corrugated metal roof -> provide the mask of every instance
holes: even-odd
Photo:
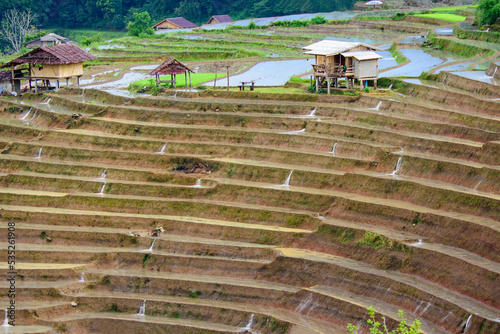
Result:
[[[210,22],[210,20],[214,19],[219,23],[231,23],[235,21],[232,19],[227,15],[213,15],[208,22]]]
[[[344,56],[345,57],[352,57],[358,60],[366,60],[379,59],[383,57],[374,52],[370,51],[355,51],[353,52],[345,52],[340,54]]]
[[[52,65],[77,63],[98,58],[94,55],[90,54],[74,45],[70,44],[62,44],[64,45],[45,46],[37,48],[21,56],[2,66],[3,67],[8,67],[12,65],[27,64]]]
[[[180,27],[181,28],[191,28],[198,27],[197,25],[193,23],[182,17],[177,17],[173,18],[167,18],[154,25],[153,28],[157,26],[166,21],[168,21]]]
[[[349,51],[359,46],[363,46],[370,50],[377,51],[382,50],[374,46],[369,45],[362,42],[349,42],[329,40],[323,40],[316,43],[303,47],[304,53],[308,54],[319,55],[330,56],[338,54]]]

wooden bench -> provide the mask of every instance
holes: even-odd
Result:
[[[245,86],[246,85],[250,85],[249,88],[250,86],[250,91],[253,91],[254,89],[255,80],[251,80],[253,81],[245,82],[240,82],[240,85],[238,85],[240,91],[244,90]]]

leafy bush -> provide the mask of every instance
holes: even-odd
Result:
[[[325,24],[327,22],[325,18],[325,17],[318,15],[310,19],[310,23],[313,24]]]
[[[500,2],[497,0],[480,0],[477,9],[476,13],[477,17],[477,23],[481,26],[488,24],[493,24],[497,22],[500,18]]]
[[[87,37],[83,37],[83,39],[81,43],[81,45],[85,46],[89,46],[93,43],[95,42],[97,43],[102,42],[102,35],[99,33],[98,33],[89,38]]]
[[[248,29],[255,29],[257,28],[257,24],[253,21],[250,21],[249,26],[248,24]]]
[[[126,29],[129,31],[130,35],[138,37],[142,34],[153,35],[154,33],[153,29],[150,26],[151,18],[148,12],[147,11],[139,13],[134,13],[133,16],[134,21],[128,23]]]
[[[421,322],[417,319],[408,327],[405,320],[404,312],[401,310],[398,311],[398,316],[400,321],[396,329],[390,331],[386,326],[385,316],[382,316],[382,324],[376,320],[375,313],[373,306],[368,307],[369,319],[365,321],[371,326],[369,332],[373,334],[419,334],[420,332]],[[349,323],[347,327],[347,331],[351,334],[355,334],[359,333],[360,328]]]

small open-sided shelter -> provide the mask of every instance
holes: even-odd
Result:
[[[51,80],[56,80],[56,89],[58,89],[60,80],[65,79],[67,84],[70,77],[77,77],[77,84],[79,84],[79,79],[83,74],[83,61],[96,59],[97,57],[71,44],[59,45],[40,47],[29,52],[3,65],[2,68],[11,68],[14,85],[17,92],[19,93],[20,82],[24,80],[29,80],[30,90],[32,86],[32,81],[35,81],[35,92],[38,92],[38,81],[41,80],[47,84]],[[28,64],[28,68],[23,70],[18,67]]]
[[[167,18],[154,25],[152,28],[156,30],[169,29],[181,29],[194,28],[198,27],[197,25],[193,23],[182,17],[177,17],[173,18]]]
[[[25,43],[26,48],[30,49],[42,46],[58,45],[67,44],[74,44],[76,43],[67,38],[53,33],[48,34],[41,37]]]
[[[176,75],[184,73],[185,75],[185,81],[187,85],[188,79],[187,81],[189,75],[189,85],[191,88],[191,75],[190,75],[193,71],[173,57],[170,57],[149,74],[156,76],[156,82],[158,86],[162,83],[172,83],[175,89],[176,85]],[[170,75],[172,80],[161,80],[160,75]]]
[[[354,79],[359,79],[362,88],[366,80],[374,80],[376,88],[376,83],[378,76],[378,59],[383,57],[372,51],[379,51],[382,49],[360,42],[348,42],[329,40],[324,40],[319,42],[303,47],[304,53],[315,56],[315,64],[313,65],[314,77],[316,84],[316,90],[318,90],[320,85],[326,84],[329,92],[330,90],[330,82],[332,79],[336,88],[338,85],[338,80],[341,78],[347,79],[348,87],[352,88]]]
[[[209,20],[207,24],[213,24],[226,23],[230,23],[235,22],[227,15],[213,15]]]

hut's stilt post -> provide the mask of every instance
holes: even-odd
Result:
[[[59,80],[56,80],[56,91],[58,91],[60,86],[60,84]]]
[[[69,85],[69,78],[66,78],[66,87],[70,86]]]
[[[316,93],[319,89],[319,79],[317,76],[315,79]]]
[[[185,85],[187,88],[187,69],[185,72]]]
[[[331,93],[330,80],[331,80],[328,76],[327,81],[327,90],[329,96]]]
[[[192,87],[191,80],[191,74],[189,73],[192,73],[188,71],[189,81],[189,87]]]
[[[39,81],[35,79],[35,93],[38,93],[38,88],[37,81]]]
[[[176,88],[176,74],[174,74],[174,88]]]
[[[377,90],[377,79],[375,79],[374,82],[374,89]]]
[[[77,76],[77,86],[81,85],[80,84],[80,76]]]
[[[217,65],[215,65],[215,73],[214,86],[214,90],[216,87],[217,73]]]

